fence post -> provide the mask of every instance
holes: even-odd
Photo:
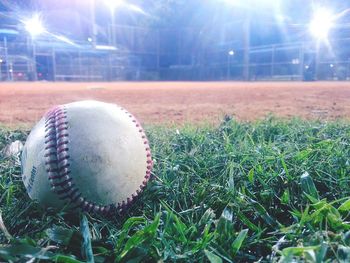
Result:
[[[7,39],[8,38],[4,37],[4,49],[5,53],[6,69],[6,74],[7,80],[10,80],[10,76],[9,61],[8,52]]]
[[[305,57],[304,50],[304,42],[302,42],[302,43],[299,50],[299,70],[300,80],[303,80],[304,78],[304,55]]]
[[[52,75],[53,81],[56,81],[56,53],[54,48],[52,48]]]
[[[271,73],[271,78],[274,76],[275,72],[274,73],[275,59],[276,47],[274,44],[272,48],[271,61],[271,70],[270,75]]]
[[[249,10],[248,12],[245,19],[243,27],[244,41],[244,49],[243,68],[243,76],[244,80],[248,81],[250,78],[250,17]]]

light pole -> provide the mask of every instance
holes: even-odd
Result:
[[[275,10],[280,10],[280,8],[283,4],[284,1],[280,0],[221,0],[232,6],[236,7],[241,10],[243,15],[242,19],[243,39],[242,43],[243,47],[243,65],[242,74],[244,80],[250,80],[250,60],[251,38],[251,25],[254,18],[253,16],[259,11],[259,14],[263,13],[271,17],[271,9]]]
[[[117,8],[124,4],[125,4],[124,0],[105,0],[105,4],[108,8],[110,12],[111,17],[110,36],[111,37],[110,41],[112,46],[116,46],[117,42],[116,44],[115,24],[115,12]]]
[[[243,77],[245,81],[249,81],[250,77],[250,40],[251,20],[251,15],[249,10],[248,10],[245,18],[244,19],[244,23],[243,28],[244,32],[243,41],[244,45],[243,62]]]
[[[337,16],[332,13],[328,8],[320,7],[315,10],[311,21],[309,24],[309,31],[311,35],[315,40],[315,63],[314,76],[317,81],[319,77],[320,48],[322,43],[328,44],[328,38],[330,30],[334,27],[334,23],[337,18]]]
[[[95,8],[95,0],[90,0],[89,10],[90,12],[91,30],[91,41],[88,41],[92,43],[93,48],[96,48],[96,40],[97,30],[96,25]]]
[[[111,9],[111,24],[110,28],[111,32],[110,31],[111,37],[111,44],[114,46],[116,46],[116,41],[115,26],[115,14],[114,9]]]
[[[26,30],[30,35],[30,43],[32,50],[32,57],[33,63],[32,67],[33,79],[35,81],[37,80],[36,55],[36,50],[35,41],[34,41],[36,37],[42,34],[46,31],[43,25],[39,14],[34,14],[32,17],[26,20],[22,21]]]
[[[7,37],[4,37],[4,47],[5,55],[6,75],[7,80],[10,80],[9,63],[10,63],[9,61],[8,50],[7,41]]]
[[[244,17],[243,18],[243,23],[242,27],[243,31],[243,68],[242,72],[243,78],[244,80],[248,81],[250,77],[250,47],[251,43],[250,42],[251,20],[251,14],[252,12],[251,7],[256,5],[259,0],[222,0],[224,1],[228,4],[232,6],[235,6],[243,10]],[[267,1],[271,1],[273,0],[269,0]]]
[[[230,50],[227,55],[227,80],[230,80],[231,78],[231,59],[234,55],[236,53],[232,50]]]

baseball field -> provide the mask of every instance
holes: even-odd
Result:
[[[346,82],[130,82],[102,83],[40,82],[18,82],[16,83],[0,83],[0,122],[12,127],[20,125],[25,125],[29,126],[36,122],[52,106],[79,100],[93,99],[116,103],[128,109],[136,115],[142,123],[148,124],[173,123],[179,124],[184,123],[219,123],[225,115],[233,116],[242,121],[251,121],[264,118],[270,114],[283,118],[300,117],[304,119],[325,119],[332,120],[340,118],[349,119],[350,113],[350,84]]]
[[[262,82],[258,83],[222,82],[193,82],[77,83],[23,82],[23,83],[0,83],[0,262],[212,262],[350,262],[350,177],[350,84],[346,82]],[[25,142],[31,128],[51,106],[84,99],[96,99],[120,104],[136,115],[146,128],[154,163],[152,179],[134,204],[123,213],[107,217],[87,213],[73,214],[64,210],[58,212],[44,208],[29,198],[21,179],[20,151],[8,155],[8,146],[15,141]]]

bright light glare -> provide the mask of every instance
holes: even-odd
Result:
[[[129,3],[128,3],[124,0],[106,0],[104,1],[106,5],[110,10],[112,13],[113,14],[116,10],[122,6],[125,8],[129,9],[137,13],[140,13],[144,15],[148,15],[143,9],[136,5]]]
[[[143,9],[138,6],[131,4],[127,4],[127,8],[128,8],[133,11],[137,13],[139,13],[147,16],[148,15]]]
[[[232,50],[231,50],[227,53],[231,56],[232,56],[236,53]]]
[[[37,36],[45,32],[45,29],[40,18],[39,14],[34,14],[33,17],[27,20],[23,21],[25,28],[31,35],[33,37]]]
[[[73,41],[66,37],[61,35],[51,35],[53,36],[57,39],[61,41],[71,45],[76,46],[76,45]]]
[[[274,8],[278,8],[281,6],[282,0],[221,0],[224,2],[229,5],[234,6],[250,9],[252,9],[252,10],[257,8],[257,6],[260,8],[269,8],[273,7]]]
[[[99,50],[117,50],[117,48],[113,46],[101,45],[96,45],[96,49]]]
[[[326,40],[328,37],[329,32],[332,28],[334,25],[335,16],[328,9],[324,8],[319,8],[319,9],[315,11],[313,18],[309,25],[309,29],[312,36],[319,40]]]
[[[113,11],[118,7],[123,4],[124,4],[124,0],[105,0],[105,3],[110,10]]]

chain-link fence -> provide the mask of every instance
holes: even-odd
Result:
[[[343,39],[333,40],[329,45],[316,48],[316,44],[311,42],[302,42],[263,46],[248,46],[242,42],[217,36],[191,28],[178,30],[172,29],[157,29],[126,26],[115,26],[110,28],[107,44],[101,45],[88,42],[71,42],[64,39],[48,38],[31,39],[23,33],[11,38],[5,36],[0,39],[0,81],[35,80],[66,81],[105,81],[130,80],[279,80],[348,80],[350,76],[350,39]]]

